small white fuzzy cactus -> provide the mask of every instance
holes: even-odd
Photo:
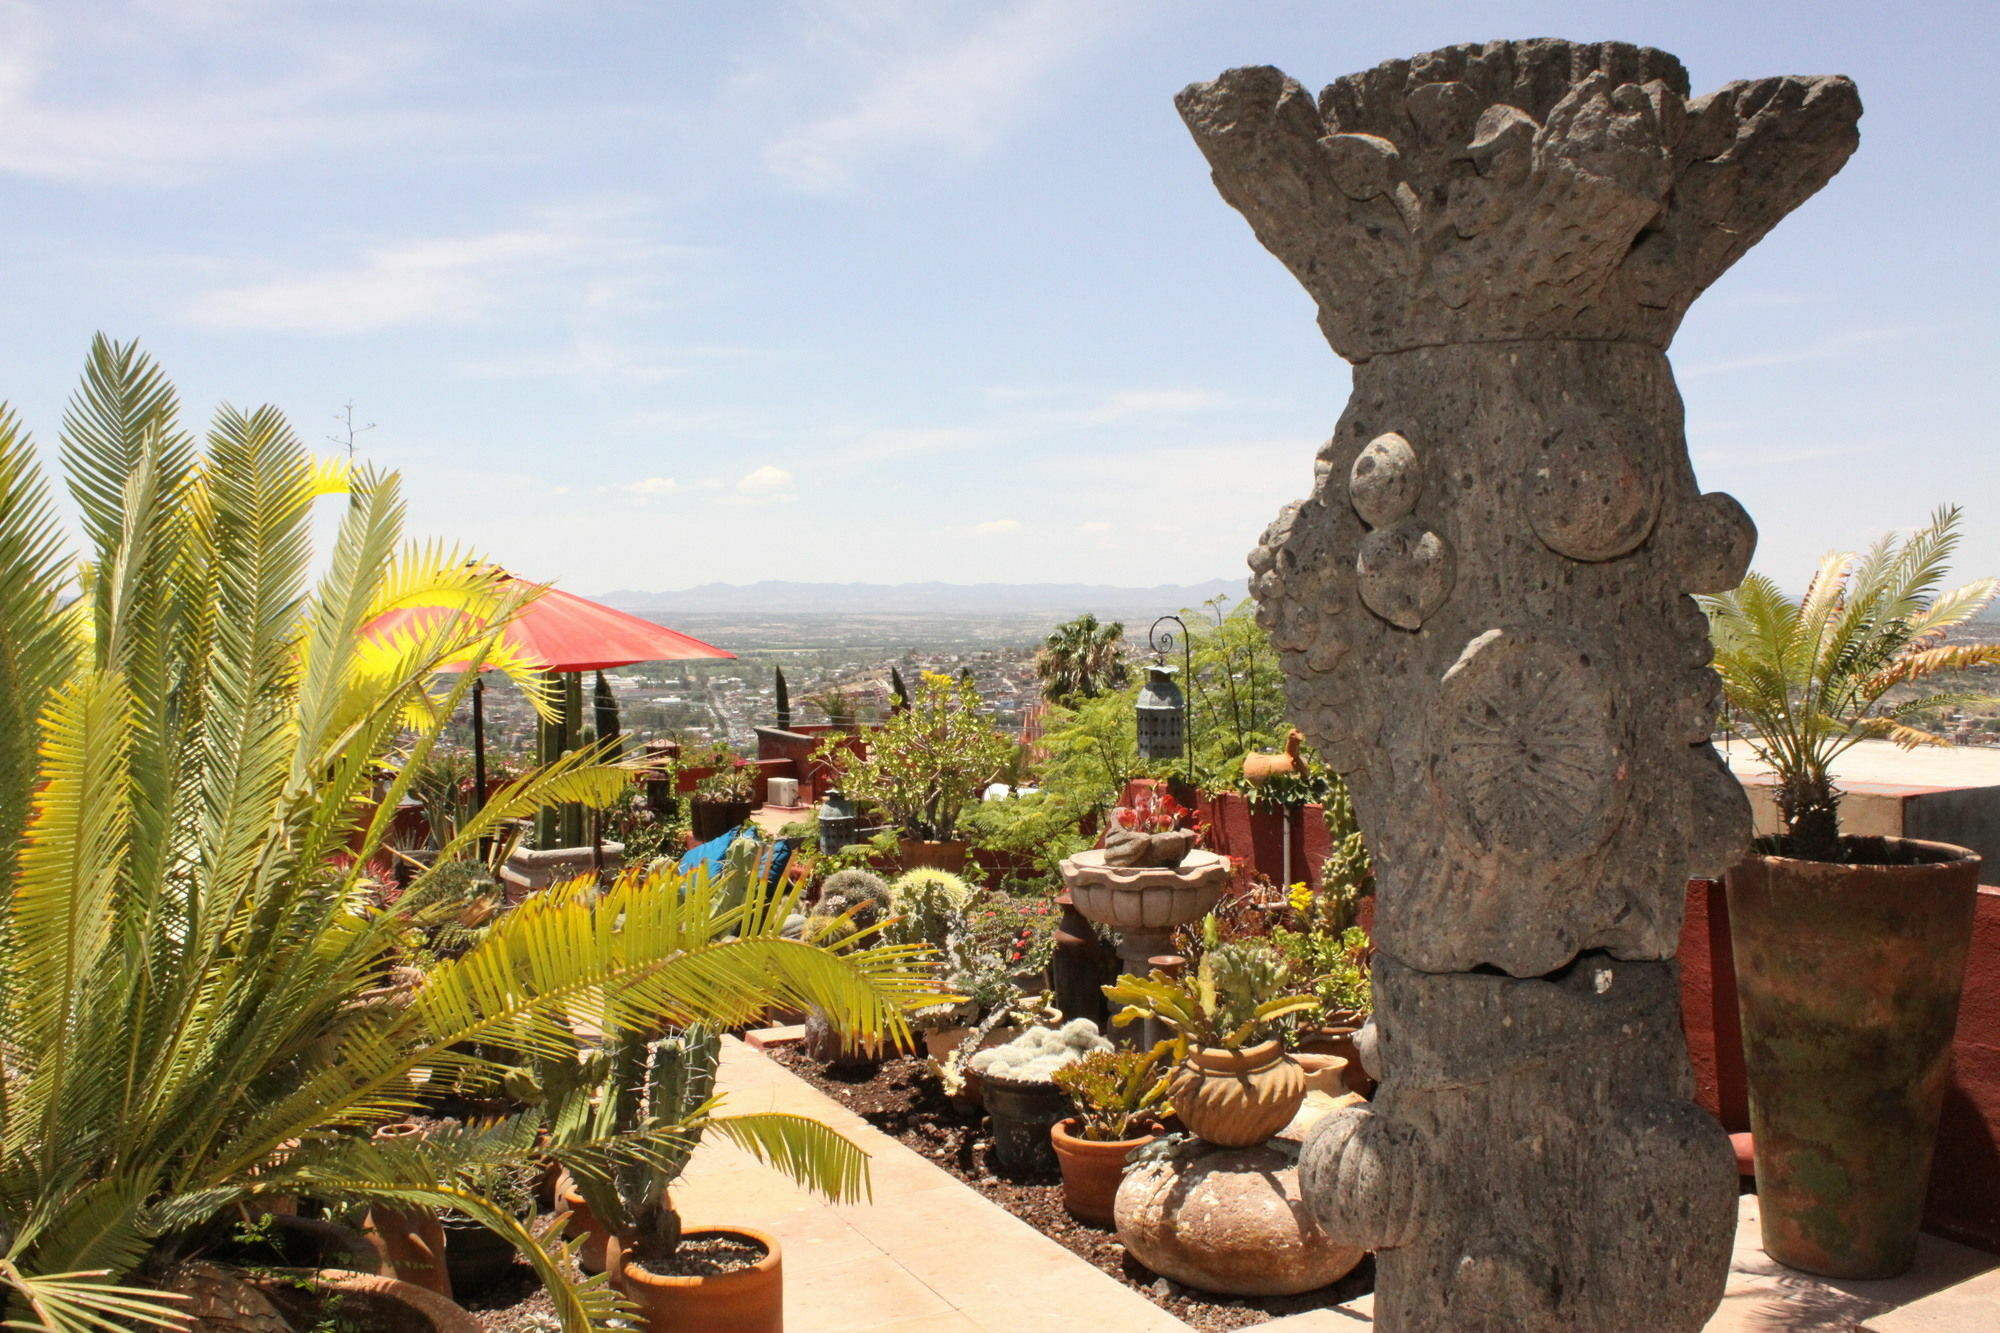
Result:
[[[979,1052],[973,1056],[969,1066],[982,1075],[1019,1082],[1049,1082],[1056,1070],[1093,1052],[1112,1049],[1112,1043],[1102,1036],[1094,1023],[1078,1017],[1058,1028],[1039,1027],[1030,1029],[1008,1044]]]

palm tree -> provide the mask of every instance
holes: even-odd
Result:
[[[2000,644],[1946,644],[1945,632],[1970,620],[1993,599],[2000,581],[1985,578],[1949,591],[1938,590],[1957,540],[1958,507],[1946,507],[1904,541],[1885,535],[1864,555],[1838,551],[1824,557],[1803,598],[1793,602],[1767,576],[1753,573],[1731,593],[1699,599],[1707,613],[1727,710],[1727,724],[1777,776],[1775,799],[1783,819],[1783,854],[1809,860],[1841,861],[1837,792],[1829,775],[1832,761],[1861,739],[1887,738],[1906,748],[1948,742],[1910,723],[1941,708],[1979,701],[1979,696],[1956,691],[1893,692],[1936,676],[2000,662]]]
[[[171,1321],[150,1281],[215,1223],[262,1194],[459,1210],[510,1239],[541,1273],[569,1333],[608,1326],[614,1298],[600,1286],[574,1287],[544,1245],[477,1189],[482,1174],[534,1160],[537,1123],[524,1114],[409,1146],[371,1142],[370,1128],[402,1116],[431,1079],[493,1088],[509,1071],[480,1050],[566,1055],[575,1013],[627,1028],[739,1023],[771,1002],[820,1008],[863,1036],[899,1035],[907,1001],[928,991],[925,963],[906,945],[829,952],[781,937],[785,895],[728,904],[632,873],[603,895],[584,883],[547,893],[500,919],[473,947],[404,985],[389,984],[411,925],[446,909],[436,871],[417,876],[393,913],[379,909],[368,874],[400,801],[477,672],[435,692],[441,663],[484,663],[528,681],[499,638],[521,603],[457,550],[403,544],[396,477],[314,464],[277,411],[220,409],[202,449],[180,428],[173,386],[134,347],[97,339],[63,427],[62,452],[88,555],[72,564],[30,442],[0,408],[0,859],[9,889],[0,927],[0,1294],[10,1326],[75,1333]],[[609,803],[627,776],[584,750],[509,785],[446,842],[438,867],[469,856],[501,823],[555,802]],[[617,1161],[658,1150],[664,1130],[567,1141],[571,1155]],[[315,496],[349,495],[329,560],[315,579],[310,520]],[[359,632],[388,609],[416,605],[458,608],[385,644]]]
[[[1123,686],[1127,677],[1122,622],[1100,623],[1094,614],[1087,613],[1057,626],[1046,637],[1036,656],[1035,666],[1044,699],[1066,707]]]

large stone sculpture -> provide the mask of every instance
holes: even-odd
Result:
[[[1316,299],[1326,339],[1355,366],[1352,401],[1318,459],[1314,495],[1284,510],[1251,558],[1260,617],[1283,656],[1294,718],[1351,784],[1378,874],[1374,1107],[1328,1116],[1304,1152],[1307,1195],[1334,1239],[1380,1250],[1376,1319],[1387,1331],[1698,1330],[1719,1301],[1731,1247],[1736,1173],[1723,1131],[1692,1103],[1673,961],[1687,876],[1721,873],[1747,842],[1747,803],[1707,742],[1717,697],[1703,616],[1687,594],[1730,589],[1746,570],[1756,533],[1732,498],[1697,491],[1665,348],[1695,295],[1837,171],[1857,144],[1858,95],[1845,78],[1777,78],[1734,84],[1692,102],[1679,61],[1651,48],[1543,40],[1450,48],[1340,79],[1314,99],[1273,68],[1236,69],[1177,98],[1222,193]]]

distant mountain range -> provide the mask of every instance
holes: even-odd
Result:
[[[603,595],[600,601],[638,615],[685,614],[922,614],[963,616],[1074,615],[1089,611],[1108,618],[1175,612],[1219,595],[1238,600],[1248,593],[1244,579],[1219,579],[1192,585],[1169,584],[1143,588],[1080,584],[954,584],[931,582],[897,584],[815,583],[768,580],[750,584],[710,583],[691,588],[666,591],[617,590]]]

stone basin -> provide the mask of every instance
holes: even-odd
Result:
[[[1177,867],[1134,867],[1105,865],[1103,851],[1094,849],[1077,853],[1061,863],[1061,875],[1077,910],[1092,921],[1123,930],[1162,932],[1199,919],[1215,905],[1231,880],[1229,859],[1209,850],[1193,849]]]

